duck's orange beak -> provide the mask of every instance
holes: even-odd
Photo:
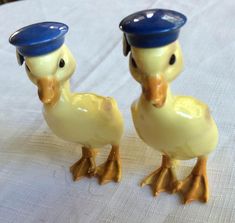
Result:
[[[150,101],[155,107],[159,108],[163,106],[166,100],[167,92],[167,82],[163,77],[162,75],[158,75],[156,76],[146,76],[143,78],[142,85],[143,93],[147,101]]]
[[[60,92],[59,83],[55,78],[40,78],[37,82],[38,90],[38,94],[41,101],[45,104],[53,104],[58,100],[60,96]]]

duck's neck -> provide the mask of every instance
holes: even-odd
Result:
[[[62,84],[60,88],[61,88],[61,96],[64,94],[71,94],[70,83],[70,81],[68,80]]]
[[[166,103],[167,104],[172,104],[174,99],[174,96],[171,91],[170,84],[168,84],[167,94]]]
[[[59,101],[57,102],[60,102],[63,101],[61,102],[68,101],[66,102],[70,101],[72,93],[70,87],[70,82],[68,79],[67,81],[62,84],[61,83],[60,90],[61,92]]]

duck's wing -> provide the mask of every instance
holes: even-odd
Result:
[[[118,114],[120,113],[116,102],[113,98],[109,97],[105,97],[91,93],[81,93],[77,94],[73,94],[72,99],[72,103],[73,107],[79,110],[86,112],[90,112],[94,117],[108,120],[112,119],[117,116],[117,112]]]
[[[174,104],[174,109],[176,113],[186,118],[193,119],[198,119],[202,118],[203,119],[210,120],[211,118],[209,107],[204,103],[200,101],[199,100],[189,96],[176,96]]]
[[[103,97],[95,94],[89,93],[81,93],[75,94],[70,99],[70,107],[73,107],[71,112],[76,118],[73,119],[77,121],[74,125],[80,126],[80,129],[77,127],[82,133],[82,139],[83,144],[87,145],[91,145],[94,147],[98,147],[103,146],[107,144],[113,144],[118,145],[123,131],[123,119],[116,102],[113,98],[107,97]]]
[[[176,117],[177,122],[175,122],[174,131],[177,137],[182,140],[179,142],[180,148],[180,153],[181,159],[185,159],[191,157],[196,157],[203,156],[208,154],[215,149],[216,145],[218,141],[218,131],[215,123],[210,113],[208,106],[202,102],[192,97],[178,96],[176,98],[174,106]]]

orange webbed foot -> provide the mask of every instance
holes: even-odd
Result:
[[[82,158],[70,167],[70,172],[72,173],[74,182],[75,181],[77,181],[84,177],[91,177],[95,175],[96,173],[96,166],[95,161],[96,151],[93,149],[91,149],[84,147],[82,149]]]
[[[206,165],[207,159],[205,158],[198,158],[198,159],[197,163],[189,176],[178,184],[177,189],[181,194],[183,197],[183,203],[185,204],[189,203],[194,200],[197,200],[203,202],[207,202],[209,198],[209,192],[208,181],[206,173]]]
[[[117,146],[112,146],[112,149],[106,162],[97,167],[97,174],[99,178],[99,183],[101,184],[105,184],[111,181],[118,182],[120,182],[121,178],[121,163],[119,153],[119,147]]]
[[[169,157],[168,157],[164,155],[162,159],[162,166],[158,169],[145,178],[141,183],[141,186],[150,185],[151,188],[154,196],[156,196],[161,192],[166,192],[171,193],[175,192],[175,185],[177,181],[173,167],[172,162]]]

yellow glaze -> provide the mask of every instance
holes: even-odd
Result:
[[[141,85],[143,90],[141,96],[133,103],[131,108],[134,124],[137,132],[142,140],[155,149],[168,156],[172,159],[177,159],[182,160],[205,156],[214,150],[217,144],[218,138],[218,132],[217,127],[210,113],[207,105],[200,101],[192,97],[186,96],[173,96],[170,90],[170,82],[176,78],[181,71],[183,66],[182,53],[178,41],[163,47],[146,49],[131,47],[131,53],[129,62],[130,70],[133,76]],[[171,65],[169,62],[173,53],[175,56],[175,63]]]
[[[27,73],[32,82],[38,86],[39,97],[44,104],[44,109],[43,111],[46,122],[53,132],[58,136],[66,140],[80,143],[85,147],[91,149],[104,146],[109,144],[118,146],[123,132],[123,118],[114,99],[109,97],[104,97],[90,93],[71,93],[70,88],[69,79],[75,70],[76,64],[74,59],[68,48],[64,45],[57,50],[51,53],[45,55],[34,57],[29,57],[25,58],[26,68]],[[60,67],[61,59],[64,61],[64,66]]]

